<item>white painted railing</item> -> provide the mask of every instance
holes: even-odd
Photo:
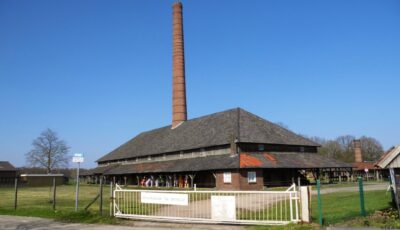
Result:
[[[154,190],[137,190],[123,189],[117,185],[114,191],[114,212],[116,217],[122,218],[126,218],[169,221],[176,222],[195,222],[218,223],[241,224],[285,224],[299,221],[299,195],[294,184],[287,191],[200,191]]]

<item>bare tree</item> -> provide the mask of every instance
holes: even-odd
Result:
[[[355,138],[354,136],[350,135],[344,135],[336,138],[336,140],[340,145],[343,151],[352,151],[353,145],[352,147],[352,143]]]
[[[355,137],[351,135],[343,135],[338,137],[334,140],[324,140],[323,138],[315,137],[310,138],[317,143],[322,144],[318,151],[322,155],[335,159],[349,163],[354,162],[354,147],[352,143]],[[363,159],[365,161],[376,161],[383,154],[383,150],[382,145],[375,138],[363,136],[359,139],[361,140],[361,144]]]
[[[321,146],[327,143],[328,141],[326,139],[316,136],[309,137],[305,136],[303,136],[311,140],[316,143],[321,145]]]
[[[319,152],[322,155],[326,156],[330,158],[336,159],[340,159],[342,155],[342,149],[340,145],[337,141],[327,141],[320,147]]]
[[[46,169],[47,173],[51,173],[53,168],[68,167],[68,161],[69,163],[68,152],[70,147],[64,141],[59,139],[57,133],[56,133],[50,129],[47,129],[40,134],[32,143],[33,149],[26,154],[26,159],[30,166],[37,167],[41,167]]]
[[[379,141],[374,138],[370,137],[362,136],[360,139],[363,158],[364,161],[375,161],[379,159],[384,152],[383,148]]]

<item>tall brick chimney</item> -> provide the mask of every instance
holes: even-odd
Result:
[[[353,140],[353,145],[355,157],[355,162],[358,163],[363,162],[362,155],[361,146],[361,142],[358,138],[358,140]]]
[[[182,7],[182,3],[178,2],[173,4],[173,101],[172,128],[175,128],[183,122],[187,120],[186,96],[185,75],[184,50],[183,26]]]

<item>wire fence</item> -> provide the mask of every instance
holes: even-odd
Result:
[[[323,184],[318,181],[314,191],[313,190],[312,207],[312,218],[313,222],[317,223],[321,226],[326,226],[353,219],[373,214],[375,211],[379,211],[387,209],[391,207],[391,199],[392,195],[387,182],[369,182],[359,176],[356,182],[351,182],[339,184]]]
[[[33,211],[38,212],[51,212],[55,210],[68,212],[75,210],[75,196],[76,188],[75,184],[58,184],[50,183],[46,185],[35,186],[19,180],[16,182],[14,179],[14,183],[2,183],[0,187],[0,210],[2,213],[6,213],[17,210],[21,212],[29,212]],[[99,184],[95,185],[80,184],[78,210],[88,210],[95,213],[100,213],[100,205],[101,201],[99,196],[101,188]],[[110,187],[109,185],[103,185],[103,202],[109,202]],[[102,206],[102,211],[106,213],[109,212],[109,205],[105,203]]]
[[[237,222],[250,223],[257,221],[266,224],[287,223],[299,219],[296,215],[296,200],[297,195],[293,195],[292,202],[290,196],[275,188],[269,188],[265,191],[234,191],[200,190],[196,191],[190,190],[140,187],[129,186],[115,190],[115,210],[111,205],[111,190],[109,184],[103,184],[103,197],[100,197],[101,188],[99,184],[88,184],[80,183],[78,211],[87,210],[94,214],[108,215],[114,212],[117,217],[131,218],[166,219],[184,220],[188,218],[195,221],[213,222],[218,218],[224,222],[225,217],[211,211],[210,206],[217,206],[224,199],[230,200],[235,204],[233,213],[234,218]],[[375,210],[389,208],[388,204],[391,200],[390,190],[386,191],[389,183],[360,181],[337,184],[321,184],[320,200],[321,204],[321,221],[323,225],[335,224],[338,220],[371,214]],[[38,216],[40,212],[75,212],[75,183],[54,186],[52,183],[45,186],[34,186],[19,180],[16,187],[9,179],[9,183],[0,183],[0,214],[14,214],[16,209],[22,215]],[[186,194],[188,205],[162,204],[151,202],[151,194],[143,194],[146,193]],[[312,203],[312,222],[320,223],[318,205],[318,197],[316,193],[316,188],[313,188],[311,203]],[[366,188],[361,194],[360,189],[366,184]],[[149,196],[143,199],[142,194]],[[301,206],[298,212],[301,216]],[[361,206],[362,202],[366,205]]]

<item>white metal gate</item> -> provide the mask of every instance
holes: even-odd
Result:
[[[113,193],[114,199],[113,205],[115,217],[126,218],[152,220],[159,220],[176,222],[218,223],[263,225],[270,224],[285,224],[299,221],[299,192],[296,191],[296,187],[294,184],[285,191],[200,191],[154,190],[137,190],[123,189],[117,185]]]

